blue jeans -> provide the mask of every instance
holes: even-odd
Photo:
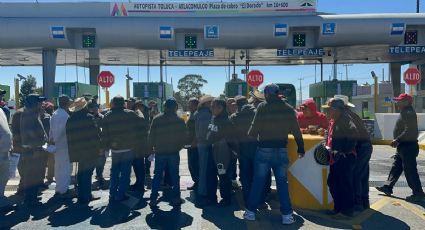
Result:
[[[78,189],[78,200],[81,202],[89,202],[92,196],[91,192],[92,192],[91,188],[92,182],[92,178],[93,172],[95,168],[96,163],[95,161],[91,162],[82,161],[78,163],[77,183]]]
[[[2,154],[4,153],[0,153],[0,208],[5,206],[9,204],[8,198],[4,196],[5,188],[9,179],[9,168],[10,164],[9,160],[8,153]]]
[[[171,181],[173,199],[180,199],[180,182],[179,169],[180,159],[179,152],[174,153],[164,154],[156,154],[155,159],[154,177],[152,183],[152,189],[150,199],[153,200],[157,200],[159,195],[159,190],[161,183],[162,178],[165,171],[168,170]]]
[[[208,194],[208,190],[207,186],[208,182],[208,175],[214,173],[208,173],[208,169],[209,155],[211,155],[211,145],[204,144],[200,143],[198,143],[198,158],[199,162],[198,187],[198,194],[202,196],[207,196]]]
[[[117,153],[112,152],[112,165],[111,169],[110,190],[110,198],[117,200],[123,199],[125,195],[128,190],[130,182],[131,169],[132,161],[134,156],[132,151]]]
[[[288,186],[287,173],[289,160],[288,157],[288,153],[286,148],[258,148],[255,159],[254,166],[254,176],[250,194],[247,209],[251,211],[255,211],[263,200],[264,187],[266,183],[267,178],[269,175],[270,169],[272,169],[275,176],[280,203],[280,210],[282,215],[287,215],[293,212],[289,195]]]

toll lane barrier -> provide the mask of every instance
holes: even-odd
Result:
[[[297,146],[293,137],[290,134],[288,144],[288,150],[289,160],[288,175],[289,191],[292,203],[293,206],[297,208],[315,210],[324,210],[333,208],[333,200],[327,185],[327,178],[329,171],[329,167],[320,165],[314,160],[314,149],[324,138],[320,136],[303,135],[306,153],[304,158],[299,159],[297,151]]]

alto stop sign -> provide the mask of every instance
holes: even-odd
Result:
[[[247,76],[247,82],[250,86],[255,87],[257,87],[262,84],[264,80],[264,76],[262,72],[258,70],[253,70],[249,72]]]
[[[102,71],[98,76],[97,78],[99,86],[104,87],[102,88],[107,88],[111,87],[114,83],[114,75],[109,71]]]
[[[417,85],[421,80],[421,74],[417,68],[414,68],[412,67],[408,69],[404,72],[403,78],[404,76],[404,81],[409,85]]]

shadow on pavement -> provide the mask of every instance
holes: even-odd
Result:
[[[59,211],[53,213],[48,217],[49,225],[53,227],[70,226],[80,223],[86,220],[100,212],[101,209],[93,209],[89,206],[76,203],[73,203],[73,204]]]
[[[132,210],[127,206],[123,204],[119,203],[115,203],[117,204],[110,204],[107,206],[102,208],[93,214],[92,218],[90,222],[91,225],[96,225],[102,228],[107,228],[112,227],[116,225],[128,222],[140,216],[141,214],[140,212]]]
[[[184,212],[182,212],[180,208],[174,208],[169,211],[164,211],[157,208],[152,208],[152,212],[146,216],[146,222],[151,229],[158,229],[169,230],[180,229],[186,227],[191,226],[193,221],[193,217]]]

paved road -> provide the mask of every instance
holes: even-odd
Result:
[[[185,151],[181,152],[181,165],[182,197],[187,201],[179,210],[173,209],[165,201],[160,203],[159,209],[151,210],[146,202],[150,192],[146,192],[143,198],[139,200],[137,194],[132,194],[132,198],[125,203],[114,206],[108,206],[108,190],[97,190],[93,192],[102,199],[93,202],[88,206],[77,205],[75,200],[63,203],[51,198],[54,192],[54,184],[42,194],[43,207],[35,209],[20,208],[0,217],[0,229],[48,229],[52,228],[77,229],[97,229],[102,228],[125,229],[243,229],[370,229],[424,229],[425,223],[425,203],[412,204],[406,202],[403,198],[411,193],[403,176],[395,189],[395,197],[385,197],[381,195],[372,187],[370,193],[372,205],[372,209],[365,211],[352,220],[348,221],[334,221],[324,213],[305,210],[297,210],[297,223],[289,227],[280,225],[279,204],[273,200],[267,210],[263,210],[258,214],[256,222],[247,222],[242,219],[243,210],[240,191],[236,192],[234,205],[226,208],[210,207],[203,209],[196,208],[194,204],[194,195],[185,188],[192,185],[187,168],[187,160]],[[384,182],[392,162],[390,158],[394,151],[391,147],[384,146],[374,146],[375,150],[371,162],[371,186],[380,185]],[[425,185],[425,152],[421,152],[417,162],[423,185]],[[13,197],[16,187],[17,179],[9,181],[6,195]],[[109,172],[110,163],[108,159],[105,177]]]

